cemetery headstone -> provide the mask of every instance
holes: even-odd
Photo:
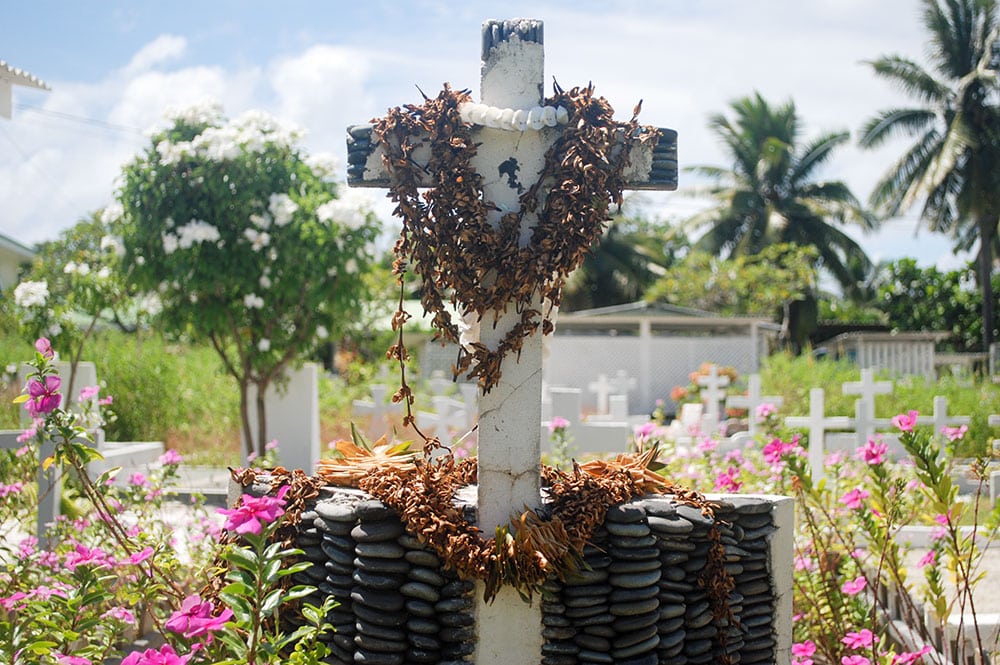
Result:
[[[290,371],[287,382],[284,386],[271,386],[265,394],[265,406],[267,417],[267,437],[277,441],[279,462],[283,466],[290,469],[303,469],[307,474],[314,473],[320,457],[320,430],[318,384],[319,367],[314,363],[306,363],[300,368]],[[250,422],[256,422],[257,414],[256,405],[257,393],[252,387],[249,396],[249,412]]]
[[[758,428],[757,415],[758,407],[764,404],[771,404],[779,408],[783,403],[783,396],[762,396],[761,378],[759,374],[753,374],[748,377],[748,395],[734,395],[726,398],[726,407],[746,409],[748,421],[748,433],[751,438],[756,434]]]
[[[558,109],[543,109],[543,34],[541,21],[526,19],[486,22],[483,29],[481,105],[467,110],[469,119],[484,125],[477,130],[478,146],[471,163],[483,178],[483,194],[492,209],[488,218],[497,227],[504,212],[520,209],[524,183],[532,184],[544,168],[546,151],[559,138]],[[487,534],[509,521],[511,515],[539,505],[542,336],[538,333],[525,338],[518,354],[505,360],[499,383],[479,399],[478,507],[480,528]],[[537,661],[541,646],[539,609],[526,612],[517,594],[507,588],[492,604],[478,606],[480,632],[476,660],[481,663]],[[654,147],[646,144],[632,146],[630,185],[647,188],[676,189],[676,161],[668,164],[674,132],[666,130],[661,148],[669,158],[658,165],[667,171],[655,171]],[[387,180],[378,150],[364,155],[349,173],[351,185],[383,186]],[[494,325],[481,325],[480,342],[493,350],[520,321],[522,314],[510,306]],[[538,214],[527,210],[522,219],[522,241],[526,242]],[[364,138],[365,130],[350,129],[352,139]],[[524,638],[511,641],[508,635],[517,635]]]
[[[712,429],[720,423],[722,414],[720,406],[727,396],[724,390],[731,382],[728,376],[719,374],[717,366],[713,364],[709,368],[709,374],[698,377],[697,383],[701,388],[701,398],[705,408],[705,416]]]

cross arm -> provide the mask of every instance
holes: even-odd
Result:
[[[655,128],[659,135],[657,141],[640,142],[637,137],[631,137],[635,142],[631,150],[629,163],[624,172],[627,189],[656,190],[676,190],[678,184],[677,131],[666,128]],[[372,141],[372,124],[349,126],[347,133],[348,165],[348,185],[354,187],[384,188],[390,186],[389,178],[382,164],[383,148]],[[414,141],[420,143],[413,153],[414,160],[419,164],[426,164],[430,155],[429,138],[425,135],[415,137]],[[424,185],[432,186],[429,176]]]

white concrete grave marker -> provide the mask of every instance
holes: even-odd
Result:
[[[603,415],[608,413],[609,405],[609,397],[612,393],[613,387],[607,376],[601,372],[596,381],[588,382],[588,390],[597,395],[597,414]]]
[[[829,417],[825,416],[825,394],[822,388],[812,388],[810,392],[810,415],[806,417],[785,417],[784,422],[787,427],[796,428],[807,428],[809,440],[808,457],[812,473],[813,479],[818,480],[824,477],[824,442],[826,430],[850,430],[853,424],[852,419],[844,416],[837,416]]]
[[[388,393],[388,387],[383,384],[371,384],[370,389],[371,400],[353,400],[352,413],[356,416],[365,416],[370,423],[365,433],[373,440],[380,437],[388,432],[390,415],[402,413],[402,405],[398,403],[393,403],[386,400]]]
[[[730,396],[726,398],[726,407],[746,409],[748,413],[748,433],[750,437],[754,437],[758,429],[757,414],[757,408],[766,403],[779,407],[783,404],[783,396],[762,396],[761,378],[759,374],[753,374],[748,377],[748,394]]]
[[[713,364],[709,368],[709,374],[698,378],[697,383],[701,388],[701,399],[705,407],[705,415],[711,429],[717,426],[721,420],[721,412],[720,405],[727,395],[723,389],[729,385],[730,381],[729,376],[718,374],[718,366]]]
[[[481,105],[467,115],[470,121],[481,120],[483,125],[476,128],[477,152],[471,163],[483,178],[484,199],[490,204],[489,220],[496,226],[503,214],[520,209],[520,193],[537,179],[544,166],[544,154],[562,132],[557,122],[546,122],[557,117],[556,109],[543,109],[543,22],[534,19],[488,20],[483,26]],[[478,523],[485,535],[492,536],[498,526],[507,524],[513,516],[540,505],[540,470],[542,359],[542,334],[526,337],[518,354],[505,358],[499,383],[479,399]],[[477,609],[477,651],[472,660],[481,665],[540,662],[542,640],[540,602],[527,606],[514,589],[505,586],[489,606],[480,600]],[[629,188],[676,189],[676,132],[661,129],[658,144],[634,143],[624,175]],[[382,163],[383,148],[371,145],[371,127],[349,127],[349,185],[379,187],[390,184]],[[481,325],[480,342],[493,350],[522,316],[510,306],[494,325]],[[527,243],[538,213],[524,214],[520,241]],[[412,157],[418,164],[422,158],[418,150]],[[514,124],[500,121],[507,116],[515,119]]]

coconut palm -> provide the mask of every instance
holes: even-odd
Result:
[[[998,108],[997,72],[990,69],[991,45],[998,39],[997,0],[923,0],[923,21],[929,33],[928,51],[930,70],[900,55],[884,56],[870,63],[876,74],[898,86],[916,102],[912,107],[884,109],[864,125],[860,142],[863,147],[875,147],[899,133],[916,139],[877,184],[871,196],[871,204],[887,215],[896,215],[922,202],[920,220],[931,230],[952,234],[957,249],[970,249],[978,243],[977,276],[982,294],[983,340],[985,351],[995,338],[994,296],[990,284],[1000,208],[1000,112]]]
[[[722,142],[732,160],[731,168],[704,166],[688,169],[715,181],[707,190],[716,202],[714,206],[687,221],[688,229],[707,229],[694,248],[728,257],[756,254],[769,245],[784,243],[815,247],[819,251],[820,266],[827,271],[847,290],[853,288],[856,278],[850,264],[859,262],[867,270],[871,270],[871,262],[856,241],[839,227],[856,223],[865,229],[872,228],[873,220],[843,181],[818,181],[815,176],[836,148],[850,140],[847,132],[826,133],[802,145],[801,128],[793,101],[773,107],[757,92],[731,103],[731,116],[720,114],[711,116],[708,127]]]

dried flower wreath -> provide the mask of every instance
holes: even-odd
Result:
[[[539,302],[557,307],[566,278],[583,260],[605,228],[611,204],[620,204],[630,148],[635,142],[658,141],[659,131],[638,125],[639,104],[629,122],[616,122],[609,102],[594,95],[593,85],[565,91],[555,84],[555,93],[544,105],[566,108],[569,121],[547,152],[539,179],[520,196],[520,210],[504,214],[495,228],[486,217],[495,204],[483,199],[483,180],[470,163],[477,150],[471,125],[462,121],[460,106],[470,101],[469,91],[453,91],[447,84],[437,98],[426,98],[423,104],[392,109],[373,126],[372,137],[384,147],[383,165],[390,178],[389,196],[397,205],[394,213],[402,219],[402,232],[395,246],[394,270],[401,287],[400,305],[392,323],[399,336],[387,355],[401,363],[401,387],[393,399],[411,405],[413,397],[405,379],[406,350],[402,341],[402,326],[410,316],[402,307],[403,276],[411,269],[420,279],[421,305],[432,314],[435,339],[459,343],[461,333],[445,304],[449,302],[480,321],[492,314],[494,321],[511,306],[521,317],[493,350],[478,341],[461,348],[453,372],[476,380],[486,394],[500,379],[502,359],[521,350],[524,338],[541,328],[544,335],[553,330],[549,311],[541,312]],[[431,155],[426,167],[419,166],[412,157],[420,135],[429,136]],[[519,243],[522,220],[527,213],[537,213],[538,219],[525,246]],[[434,185],[420,194],[417,184],[425,180],[425,172],[431,176]],[[408,407],[405,422],[413,423]]]

